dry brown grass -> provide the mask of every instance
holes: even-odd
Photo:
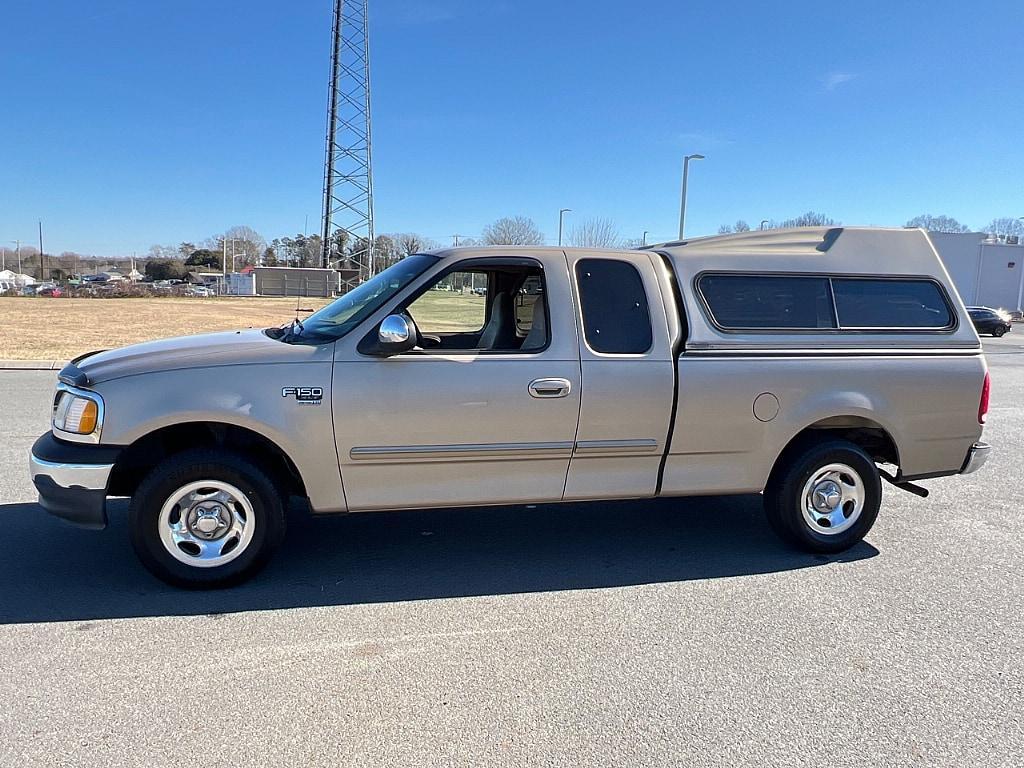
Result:
[[[252,327],[268,327],[287,323],[295,316],[296,298],[248,298],[244,297],[200,298],[167,297],[163,298],[95,299],[0,297],[0,359],[21,360],[65,360],[89,351],[117,347],[148,340],[196,333]],[[327,303],[326,299],[301,299],[302,306],[316,309]]]

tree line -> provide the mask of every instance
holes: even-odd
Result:
[[[250,226],[238,226],[198,243],[189,241],[174,245],[153,245],[146,256],[145,274],[154,279],[184,278],[190,270],[222,271],[226,255],[228,267],[236,270],[249,266],[321,267],[323,239],[320,234],[299,234],[274,238],[268,242]],[[376,235],[370,249],[363,238],[354,238],[344,229],[334,231],[331,244],[332,268],[352,268],[355,259],[370,251],[377,271],[388,267],[409,255],[442,247],[442,243],[414,232],[401,232]],[[545,245],[545,235],[531,218],[520,216],[511,216],[498,219],[484,227],[479,236],[457,236],[458,246],[493,245]],[[568,245],[584,247],[613,247],[638,245],[633,241],[624,241],[611,219],[595,218],[586,220],[570,228],[564,241]]]
[[[126,271],[135,263],[150,279],[184,279],[190,271],[222,271],[225,266],[234,271],[250,266],[320,267],[323,248],[321,234],[276,237],[268,241],[252,227],[239,225],[201,241],[185,241],[175,245],[153,245],[146,254],[136,259],[120,258],[98,258],[67,251],[57,256],[47,253],[44,268],[37,249],[28,245],[22,246],[20,264],[14,248],[0,248],[6,268],[52,279],[61,280],[72,275],[94,271],[100,264]],[[442,247],[441,243],[414,232],[400,232],[377,235],[371,244],[338,228],[331,241],[332,268],[352,268],[355,259],[371,252],[376,270],[383,269],[412,254]],[[535,222],[526,216],[510,216],[498,219],[484,227],[479,236],[455,236],[457,245],[545,245],[547,238]],[[563,245],[594,248],[641,247],[641,239],[624,239],[612,219],[596,217],[573,223],[564,234]],[[933,232],[965,233],[973,230],[951,216],[923,214],[908,221],[906,227],[920,227]],[[834,226],[840,223],[825,214],[811,211],[791,219],[759,221],[758,229],[774,229],[804,226]],[[1024,221],[1013,217],[994,218],[982,231],[999,242],[1024,237]],[[719,227],[720,234],[751,231],[752,227],[743,219]]]
[[[946,233],[966,233],[974,231],[951,216],[943,215],[922,214],[909,220],[904,226],[912,228],[921,228],[931,232]],[[994,219],[979,231],[994,239],[1003,242],[1012,237],[1024,238],[1024,219],[1009,217],[1000,217]],[[784,221],[766,220],[759,223],[758,228],[768,230],[805,226],[832,226],[840,224],[826,215],[812,211]],[[722,225],[719,229],[719,234],[739,233],[751,231],[751,226],[742,218],[733,224]]]

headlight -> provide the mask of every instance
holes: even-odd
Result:
[[[96,432],[101,425],[101,419],[102,413],[99,399],[91,397],[83,393],[64,390],[59,392],[54,406],[53,427],[57,430],[71,434],[90,435]]]

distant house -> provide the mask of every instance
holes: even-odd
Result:
[[[36,280],[32,277],[26,274],[16,273],[10,270],[5,270],[0,271],[0,292],[11,290],[19,289],[23,287],[36,284]]]

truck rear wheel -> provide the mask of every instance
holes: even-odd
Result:
[[[281,494],[267,474],[245,458],[231,452],[203,449],[174,455],[155,467],[141,483],[131,501],[129,519],[132,543],[140,560],[158,578],[173,585],[191,588],[211,588],[231,585],[247,578],[263,566],[285,533],[285,514]]]
[[[764,502],[768,520],[772,528],[784,541],[804,550],[817,553],[834,553],[843,551],[862,540],[876,521],[881,501],[881,479],[873,460],[857,445],[844,440],[828,440],[811,444],[784,457],[774,471],[765,490]]]

